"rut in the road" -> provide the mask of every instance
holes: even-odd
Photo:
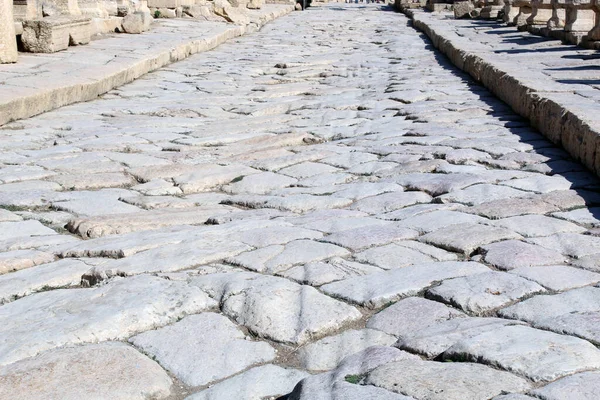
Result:
[[[450,66],[402,16],[377,5],[333,4],[294,14],[250,35],[155,73],[88,103],[76,105],[2,127],[0,138],[0,252],[0,357],[0,398],[95,398],[246,399],[436,399],[453,400],[526,398],[495,395],[531,392],[541,398],[591,399],[587,393],[597,393],[600,362],[598,318],[600,314],[600,240],[597,236],[598,181],[484,89]]]

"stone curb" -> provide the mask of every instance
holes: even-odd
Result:
[[[600,114],[596,103],[576,95],[569,89],[568,84],[562,84],[563,88],[557,90],[555,81],[548,78],[545,86],[540,80],[528,80],[525,73],[519,74],[518,66],[511,68],[505,63],[495,60],[489,52],[476,50],[477,44],[456,34],[452,29],[451,23],[432,18],[430,13],[411,9],[402,11],[413,21],[413,26],[427,35],[435,47],[448,57],[453,64],[470,75],[499,98],[511,106],[513,110],[522,116],[529,119],[531,124],[552,141],[561,146],[580,162],[596,174],[600,176]]]
[[[105,76],[95,77],[93,81],[85,78],[75,78],[72,83],[62,86],[53,88],[36,90],[33,94],[18,95],[12,98],[0,99],[0,126],[9,122],[27,118],[64,106],[75,103],[92,100],[113,89],[133,81],[148,73],[175,62],[180,61],[194,54],[211,50],[231,39],[256,31],[269,22],[288,14],[295,10],[293,5],[278,5],[277,9],[261,15],[258,22],[254,21],[247,25],[241,26],[234,26],[207,38],[180,43],[174,47],[161,49],[151,56],[143,59],[133,60],[130,64],[118,67],[118,71],[111,71],[107,67]],[[134,35],[131,40],[136,40]]]

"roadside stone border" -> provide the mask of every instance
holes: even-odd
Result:
[[[251,13],[251,24],[239,26],[222,24],[202,38],[189,38],[184,28],[180,33],[179,40],[163,43],[140,57],[121,58],[111,65],[86,65],[75,75],[66,77],[63,82],[55,81],[56,75],[45,76],[44,71],[32,78],[23,77],[28,80],[26,87],[3,86],[0,78],[0,126],[9,122],[30,117],[74,103],[91,100],[115,88],[131,82],[148,73],[175,62],[180,61],[194,54],[211,50],[229,40],[257,30],[269,22],[294,11],[294,5],[268,5]],[[134,41],[146,35],[166,33],[173,37],[174,29],[172,25],[161,32],[161,27],[138,37],[128,36],[128,40]],[[89,44],[88,48],[93,47],[95,43],[101,44],[113,38],[108,38]],[[16,64],[11,68],[18,70],[20,64]]]
[[[454,65],[466,72],[502,100],[512,107],[514,111],[530,120],[531,124],[552,141],[561,146],[580,162],[596,174],[600,176],[600,113],[596,102],[575,94],[573,85],[558,83],[550,77],[536,73],[527,65],[507,60],[505,55],[495,54],[470,38],[462,37],[453,29],[452,21],[443,19],[423,10],[407,9],[402,11],[413,21],[413,26],[427,35],[435,47],[448,57]]]

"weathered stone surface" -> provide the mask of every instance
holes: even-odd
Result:
[[[81,276],[91,267],[80,260],[61,260],[0,276],[0,304],[5,303],[41,290],[51,288],[59,288],[79,285],[81,281]]]
[[[600,282],[600,274],[584,270],[563,265],[549,265],[551,266],[531,267],[523,267],[515,268],[509,272],[533,281],[551,290],[559,291],[563,291],[593,284]]]
[[[191,279],[191,284],[202,289],[219,302],[224,313],[259,336],[286,343],[303,344],[312,337],[324,335],[360,318],[361,314],[355,308],[325,296],[312,287],[297,285],[285,279],[244,272],[236,272],[203,276]]]
[[[128,14],[123,18],[122,22],[122,26],[123,30],[127,33],[134,34],[139,34],[143,32],[148,31],[152,22],[152,18],[149,12],[138,11],[133,13]]]
[[[299,265],[291,268],[278,274],[279,275],[295,281],[302,284],[307,284],[313,286],[319,286],[328,283],[345,279],[356,276],[360,276],[383,271],[380,268],[366,264],[349,261],[338,257],[334,257],[326,261],[311,262],[303,265]]]
[[[554,191],[558,191],[567,190],[571,188],[573,184],[572,182],[565,178],[560,176],[547,176],[541,175],[534,177],[510,180],[500,183],[503,185],[509,186],[513,188],[540,193],[546,193]]]
[[[286,369],[270,364],[250,369],[236,376],[216,384],[194,395],[187,397],[186,400],[207,400],[236,399],[245,398],[251,400],[260,400],[266,398],[273,398],[290,393],[298,381],[309,375],[306,372],[294,369]]]
[[[222,188],[223,190],[229,193],[236,194],[267,194],[274,190],[290,186],[297,182],[297,179],[280,174],[269,172],[264,172],[262,173],[245,176],[240,180],[229,184]]]
[[[506,228],[518,233],[526,237],[532,237],[549,236],[558,233],[581,233],[586,231],[586,229],[566,221],[540,215],[525,215],[506,218],[494,221],[494,225]]]
[[[366,380],[367,384],[378,386],[394,392],[408,395],[418,399],[445,400],[485,400],[496,395],[506,392],[527,390],[531,385],[525,380],[514,375],[477,364],[465,363],[444,363],[416,360],[407,360],[390,363],[377,368],[368,374]]]
[[[410,359],[418,359],[417,356],[389,347],[374,346],[347,357],[331,372],[310,376],[299,382],[289,396],[289,400],[327,400],[331,399],[342,400],[413,400],[413,398],[397,394],[371,386],[365,386],[348,382],[353,382],[379,366],[396,361]]]
[[[477,315],[486,313],[533,294],[547,292],[544,288],[534,282],[502,272],[492,272],[446,280],[439,285],[427,291],[427,295],[434,299],[442,301],[460,308],[469,313]]]
[[[533,394],[544,400],[556,400],[569,398],[585,400],[592,400],[596,398],[600,389],[600,372],[583,372],[562,378],[543,387],[532,391]]]
[[[204,313],[197,315],[191,315],[172,325],[152,331],[145,332],[131,338],[130,342],[147,354],[151,356],[185,383],[191,386],[201,386],[237,373],[252,365],[272,361],[275,357],[275,350],[265,342],[253,342],[247,339],[240,329],[227,318],[216,313]]]
[[[439,199],[443,202],[455,202],[470,205],[477,205],[494,200],[507,199],[525,197],[529,195],[527,192],[509,187],[489,184],[479,184],[477,185],[469,186],[468,188],[456,191],[440,196]]]
[[[334,257],[341,257],[349,255],[349,251],[341,247],[326,243],[322,243],[309,240],[296,240],[283,245],[276,245],[265,247],[252,251],[240,254],[238,256],[227,258],[229,263],[259,272],[280,273],[298,264],[308,263]]]
[[[515,240],[508,240],[500,242],[494,243],[480,247],[482,252],[484,261],[502,270],[510,270],[516,268],[524,268],[532,266],[548,265],[564,263],[568,260],[561,254],[551,249],[522,242]]]
[[[600,317],[600,287],[586,287],[578,289],[574,289],[560,294],[549,296],[537,296],[500,311],[501,316],[518,319],[532,323],[536,327],[557,332],[579,336],[596,343],[600,342],[600,337],[598,333],[597,324]]]
[[[522,326],[506,326],[469,338],[461,340],[444,352],[444,357],[449,359],[472,360],[490,364],[527,377],[535,382],[542,381],[550,381],[577,372],[600,368],[600,351],[588,342],[580,339]]]
[[[324,292],[332,296],[336,297],[371,308],[377,308],[405,297],[415,295],[435,282],[455,277],[471,275],[488,271],[487,267],[479,263],[467,262],[439,262],[435,263],[418,264],[398,269],[357,277],[350,278],[345,280],[328,284],[321,287]]]
[[[397,340],[394,336],[372,329],[364,329],[360,330],[349,330],[337,335],[324,338],[305,346],[299,350],[298,355],[301,364],[304,369],[315,371],[333,369],[347,356],[356,353],[369,347],[378,345],[385,346],[391,345]]]
[[[434,211],[418,215],[404,219],[399,223],[399,226],[405,227],[417,230],[420,232],[425,233],[432,232],[439,229],[453,225],[464,224],[471,223],[469,224],[484,223],[488,220],[484,218],[456,211],[451,211],[441,210],[439,211]]]
[[[435,231],[422,236],[419,240],[445,249],[451,251],[461,252],[468,256],[479,247],[483,245],[498,241],[510,239],[521,239],[520,235],[508,229],[479,224],[461,224],[457,225],[452,225]]]
[[[391,242],[410,239],[415,239],[419,233],[412,229],[399,227],[392,225],[388,225],[378,226],[376,225],[346,230],[334,233],[323,238],[323,241],[331,243],[348,248],[354,251],[360,250],[368,247],[385,245]]]
[[[370,318],[367,324],[367,328],[377,329],[392,335],[402,338],[412,335],[429,326],[449,319],[466,317],[466,315],[460,311],[437,302],[418,297],[410,297],[399,301],[384,309]]]
[[[546,214],[561,209],[558,207],[544,201],[538,196],[534,197],[528,198],[515,198],[503,199],[485,202],[465,210],[467,212],[493,219],[505,218],[515,216],[530,214]]]
[[[434,261],[453,261],[457,259],[456,255],[437,248],[416,242],[402,241],[403,242],[392,243],[384,246],[371,248],[360,253],[355,254],[355,258],[359,261],[375,265],[383,269],[393,269],[405,267],[409,265]]]
[[[0,254],[0,275],[15,271],[32,267],[36,265],[53,262],[55,257],[50,253],[34,250],[15,250]]]
[[[196,313],[214,307],[218,304],[197,288],[187,286],[180,282],[170,282],[164,279],[147,276],[124,278],[100,287],[89,289],[64,289],[35,294],[0,307],[0,366],[29,357],[34,356],[43,351],[66,345],[117,339],[124,339],[138,332],[154,328],[171,322],[187,314]]]
[[[132,399],[143,400],[149,398],[162,399],[170,396],[171,379],[159,365],[126,344],[115,342],[106,342],[99,344],[92,344],[75,347],[68,347],[47,351],[38,356],[0,367],[0,397],[8,399],[38,400],[51,399],[77,400],[82,398],[99,400],[108,398],[121,400]],[[93,384],[83,384],[86,382],[93,382]]]
[[[0,222],[0,241],[4,241],[17,238],[24,238],[30,236],[57,235],[57,233],[53,230],[46,227],[38,221],[28,220],[29,221],[9,222]]]
[[[2,16],[2,31],[0,31],[0,64],[11,63],[17,63],[18,55],[15,30],[15,26],[13,22],[13,4],[8,0],[4,0],[0,5],[0,13]]]
[[[360,200],[353,204],[350,208],[372,214],[377,214],[394,211],[405,207],[420,203],[429,203],[432,199],[430,196],[422,192],[400,192],[395,192],[381,194],[377,196],[367,197]]]
[[[399,348],[425,355],[429,358],[434,358],[445,351],[457,342],[471,337],[475,337],[485,332],[494,331],[504,326],[518,325],[524,323],[497,318],[488,318],[471,317],[467,318],[457,318],[439,321],[400,339],[396,345]]]
[[[600,253],[600,237],[596,237],[572,233],[560,233],[554,235],[538,238],[533,238],[527,239],[528,242],[539,245],[546,248],[555,250],[572,257],[579,258],[588,255]]]
[[[596,207],[589,208],[582,208],[574,210],[563,212],[557,212],[552,214],[552,216],[579,224],[589,225],[596,226],[600,224],[600,219],[597,218],[600,214],[600,208]]]
[[[228,165],[224,166],[211,164],[205,164],[199,165],[194,168],[193,172],[175,177],[174,181],[179,188],[185,193],[195,193],[205,191],[231,182],[243,176],[259,173],[255,169],[241,165]]]

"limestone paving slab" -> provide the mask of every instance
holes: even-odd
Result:
[[[407,360],[390,363],[377,368],[370,372],[366,379],[366,383],[398,393],[406,394],[417,399],[446,400],[464,399],[483,400],[507,392],[528,390],[531,386],[529,382],[512,374],[490,368],[479,364],[463,363],[449,363],[415,360]]]
[[[37,354],[43,351],[66,345],[127,338],[135,333],[167,324],[184,315],[213,308],[218,304],[197,288],[189,287],[180,282],[172,282],[156,277],[140,276],[116,281],[100,287],[88,289],[64,289],[45,292],[26,297],[0,307],[0,321],[2,321],[0,348],[0,364],[5,365]],[[121,304],[128,304],[128,308],[123,308]]]
[[[172,380],[164,370],[154,361],[124,343],[116,342],[105,342],[98,344],[91,344],[74,347],[66,347],[45,352],[36,357],[26,359],[0,367],[0,397],[10,399],[70,399],[74,400],[83,398],[92,399],[136,399],[143,400],[148,398],[163,399],[170,395]],[[84,382],[93,382],[93,385],[81,384]]]
[[[525,376],[534,381],[550,381],[577,372],[600,368],[600,351],[590,343],[581,339],[540,330],[524,326],[505,326],[476,336],[460,340],[444,352],[443,357],[451,359],[472,360],[496,366],[520,375]]]
[[[201,386],[232,375],[245,369],[250,366],[271,361],[275,358],[275,349],[265,342],[255,342],[248,340],[241,330],[227,318],[221,315],[213,313],[204,313],[196,315],[191,315],[172,325],[155,330],[142,333],[129,339],[132,344],[139,348],[145,353],[150,355],[164,367],[190,386]]]
[[[531,393],[544,400],[557,400],[561,398],[566,398],[570,397],[584,400],[593,399],[597,397],[600,381],[600,372],[583,372],[562,378],[543,387],[533,390]]]

